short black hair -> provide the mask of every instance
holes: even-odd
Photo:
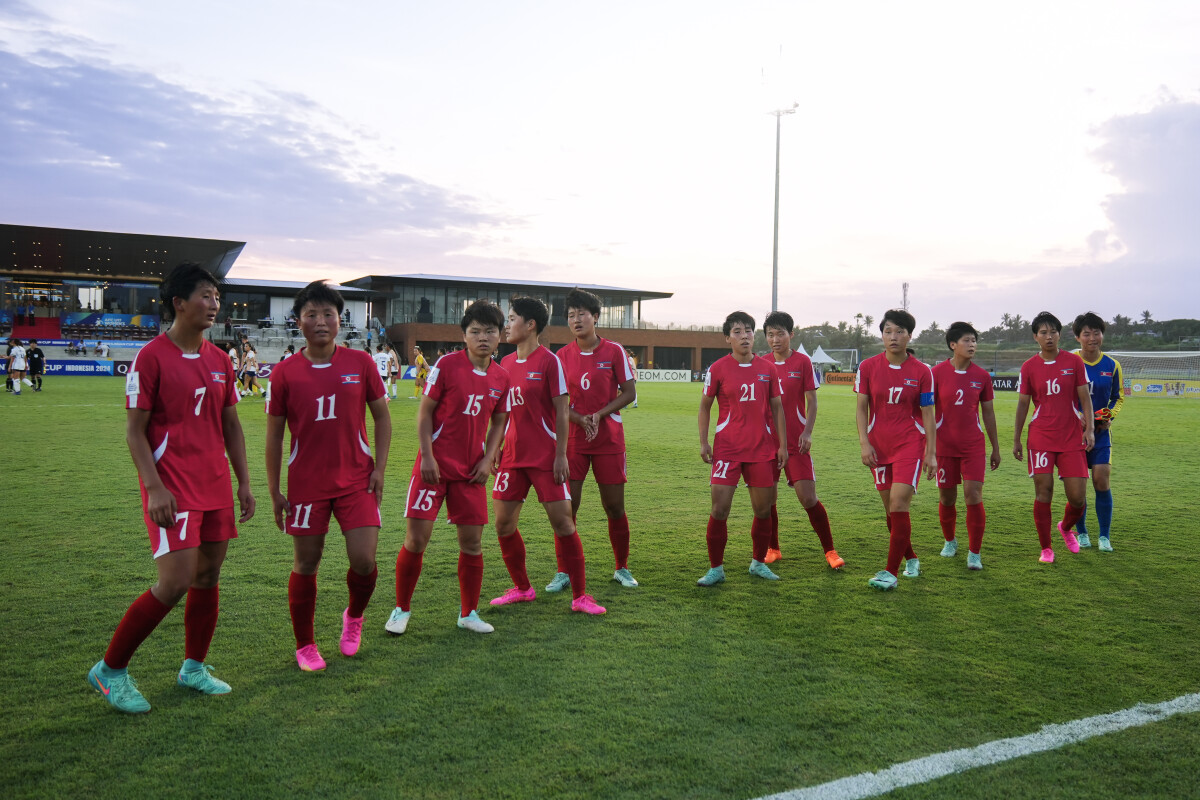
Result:
[[[339,291],[325,282],[320,280],[310,283],[298,292],[295,297],[292,309],[294,315],[300,318],[303,307],[310,303],[318,305],[329,305],[335,307],[340,317],[344,309],[344,301]]]
[[[587,310],[595,317],[599,317],[601,309],[601,301],[599,297],[593,293],[579,288],[574,288],[566,295],[565,302],[565,306],[568,310],[572,308]]]
[[[765,319],[763,323],[763,329],[770,327],[775,327],[784,329],[789,334],[793,333],[794,329],[794,320],[788,313],[781,311],[772,311]]]
[[[879,324],[879,329],[882,334],[888,321],[906,329],[910,336],[914,333],[916,325],[915,317],[907,311],[903,309],[896,308],[886,311]]]
[[[196,262],[184,261],[173,268],[160,285],[159,292],[161,303],[161,314],[166,321],[174,318],[173,299],[177,297],[185,300],[190,298],[200,284],[210,284],[220,292],[222,282]]]
[[[385,348],[385,346],[382,342],[377,345],[377,352],[383,352]]]
[[[1073,323],[1072,328],[1073,333],[1077,339],[1084,328],[1090,328],[1098,330],[1103,333],[1106,329],[1106,323],[1101,317],[1093,312],[1089,311],[1076,317]]]
[[[966,335],[972,335],[978,340],[979,335],[977,330],[968,322],[956,321],[947,329],[946,335],[946,339],[948,347],[954,343],[959,341]]]
[[[465,311],[460,324],[461,329],[465,333],[472,322],[477,322],[486,327],[490,326],[496,327],[498,331],[502,331],[504,327],[504,317],[502,311],[496,303],[488,299],[479,299],[470,304]]]
[[[754,318],[744,311],[735,311],[727,316],[724,322],[722,330],[725,336],[729,336],[733,325],[739,323],[748,326],[751,331],[755,331],[756,325]]]
[[[534,322],[537,334],[541,333],[545,328],[549,320],[549,312],[544,302],[536,298],[525,296],[513,297],[510,303],[510,310],[525,320]]]
[[[32,346],[36,346],[37,344],[37,340],[35,339],[30,339],[28,343],[28,344]]]
[[[1061,333],[1062,327],[1062,323],[1055,315],[1048,311],[1043,311],[1033,318],[1031,325],[1032,333],[1036,335],[1041,327],[1046,324],[1052,325],[1057,331]]]

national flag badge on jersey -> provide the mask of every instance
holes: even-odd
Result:
[[[602,370],[606,370],[611,368],[612,364],[611,362],[606,362],[602,361],[597,363],[595,367]]]
[[[225,373],[216,371],[210,372],[212,380],[216,383],[222,383],[222,384],[226,382],[226,377]]]
[[[760,382],[769,382],[772,378],[768,375],[764,374],[758,374],[756,379]]]
[[[905,378],[903,382],[905,386],[914,387],[918,386],[918,379]]]
[[[493,399],[500,399],[502,396],[502,391],[496,388],[489,388],[489,397]]]
[[[538,381],[542,380],[543,373],[539,372],[527,372],[527,380],[534,381]]]
[[[1070,376],[1074,374],[1073,368],[1069,369],[1065,368],[1061,370],[1061,376]]]
[[[359,384],[361,381],[361,376],[358,374],[344,374],[340,376],[342,385],[350,385]]]
[[[1111,377],[1113,376],[1113,372],[1109,371],[1104,371],[1100,372],[1100,377]]]
[[[972,389],[982,389],[982,383],[978,381],[969,381],[969,387]]]
[[[788,372],[788,379],[803,379],[805,376],[805,372]]]

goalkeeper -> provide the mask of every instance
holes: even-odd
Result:
[[[1076,317],[1072,327],[1075,336],[1082,346],[1077,352],[1086,366],[1095,418],[1095,447],[1086,455],[1095,494],[1095,508],[1099,529],[1099,550],[1112,553],[1111,532],[1113,501],[1110,485],[1111,463],[1111,426],[1124,404],[1122,368],[1119,362],[1101,351],[1106,324],[1103,319],[1091,311]],[[1086,522],[1086,511],[1075,526],[1081,548],[1091,547]]]

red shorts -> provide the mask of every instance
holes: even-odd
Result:
[[[784,470],[789,488],[799,481],[815,481],[815,473],[810,453],[804,454],[789,454]],[[776,468],[775,472],[776,482],[781,472]]]
[[[775,466],[775,460],[758,462],[747,462],[727,461],[713,458],[710,485],[738,486],[739,478],[744,478],[746,486],[757,488],[773,487],[777,484],[778,473]]]
[[[987,461],[985,452],[981,451],[977,454],[959,457],[949,456],[937,456],[938,469],[936,479],[936,485],[940,488],[956,487],[964,481],[984,482]]]
[[[1061,452],[1027,450],[1029,477],[1039,474],[1053,474],[1055,466],[1057,466],[1059,478],[1086,478],[1089,474],[1087,462],[1086,451],[1080,450]]]
[[[889,489],[893,483],[898,483],[912,486],[914,489],[918,486],[923,462],[919,459],[904,459],[888,464],[879,464],[871,470],[873,475],[876,489],[882,491]]]
[[[295,536],[325,535],[328,531],[331,517],[336,517],[342,532],[364,527],[381,527],[380,509],[375,495],[364,490],[357,490],[345,495],[303,503],[289,502],[290,510],[285,521],[285,533]]]
[[[484,484],[467,481],[446,481],[436,484],[425,483],[415,465],[410,483],[405,508],[405,516],[412,519],[435,520],[444,501],[447,507],[447,516],[454,524],[469,525],[486,525],[489,520],[487,502],[487,490]]]
[[[502,468],[497,472],[493,484],[492,498],[496,500],[522,502],[526,499],[531,486],[535,489],[539,502],[546,503],[571,499],[568,483],[556,483],[552,471],[527,468]]]
[[[626,456],[625,452],[610,454],[592,454],[571,452],[569,456],[569,480],[574,481],[582,481],[586,478],[590,468],[593,472],[597,484],[623,484],[627,482],[626,469]]]
[[[231,506],[224,509],[201,511],[178,511],[175,516],[177,522],[172,527],[164,529],[152,520],[144,508],[144,518],[153,551],[153,557],[157,558],[167,553],[197,547],[203,542],[218,542],[237,538],[234,510]]]

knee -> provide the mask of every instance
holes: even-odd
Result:
[[[619,519],[625,515],[625,508],[623,502],[604,503],[604,510],[608,519]]]
[[[174,607],[186,594],[191,582],[186,582],[173,577],[165,578],[160,577],[155,587],[154,594],[157,599],[165,605]]]
[[[362,556],[357,558],[351,557],[349,566],[352,571],[361,576],[368,576],[377,569],[377,563],[373,556]]]
[[[306,575],[316,574],[318,570],[321,559],[319,555],[316,556],[302,555],[297,554],[294,558],[293,571],[299,574]]]
[[[726,508],[721,508],[713,506],[710,513],[712,518],[718,521],[724,521],[728,518],[730,509]]]
[[[199,588],[211,588],[218,585],[220,574],[220,566],[215,566],[198,571],[191,584],[193,586]]]

